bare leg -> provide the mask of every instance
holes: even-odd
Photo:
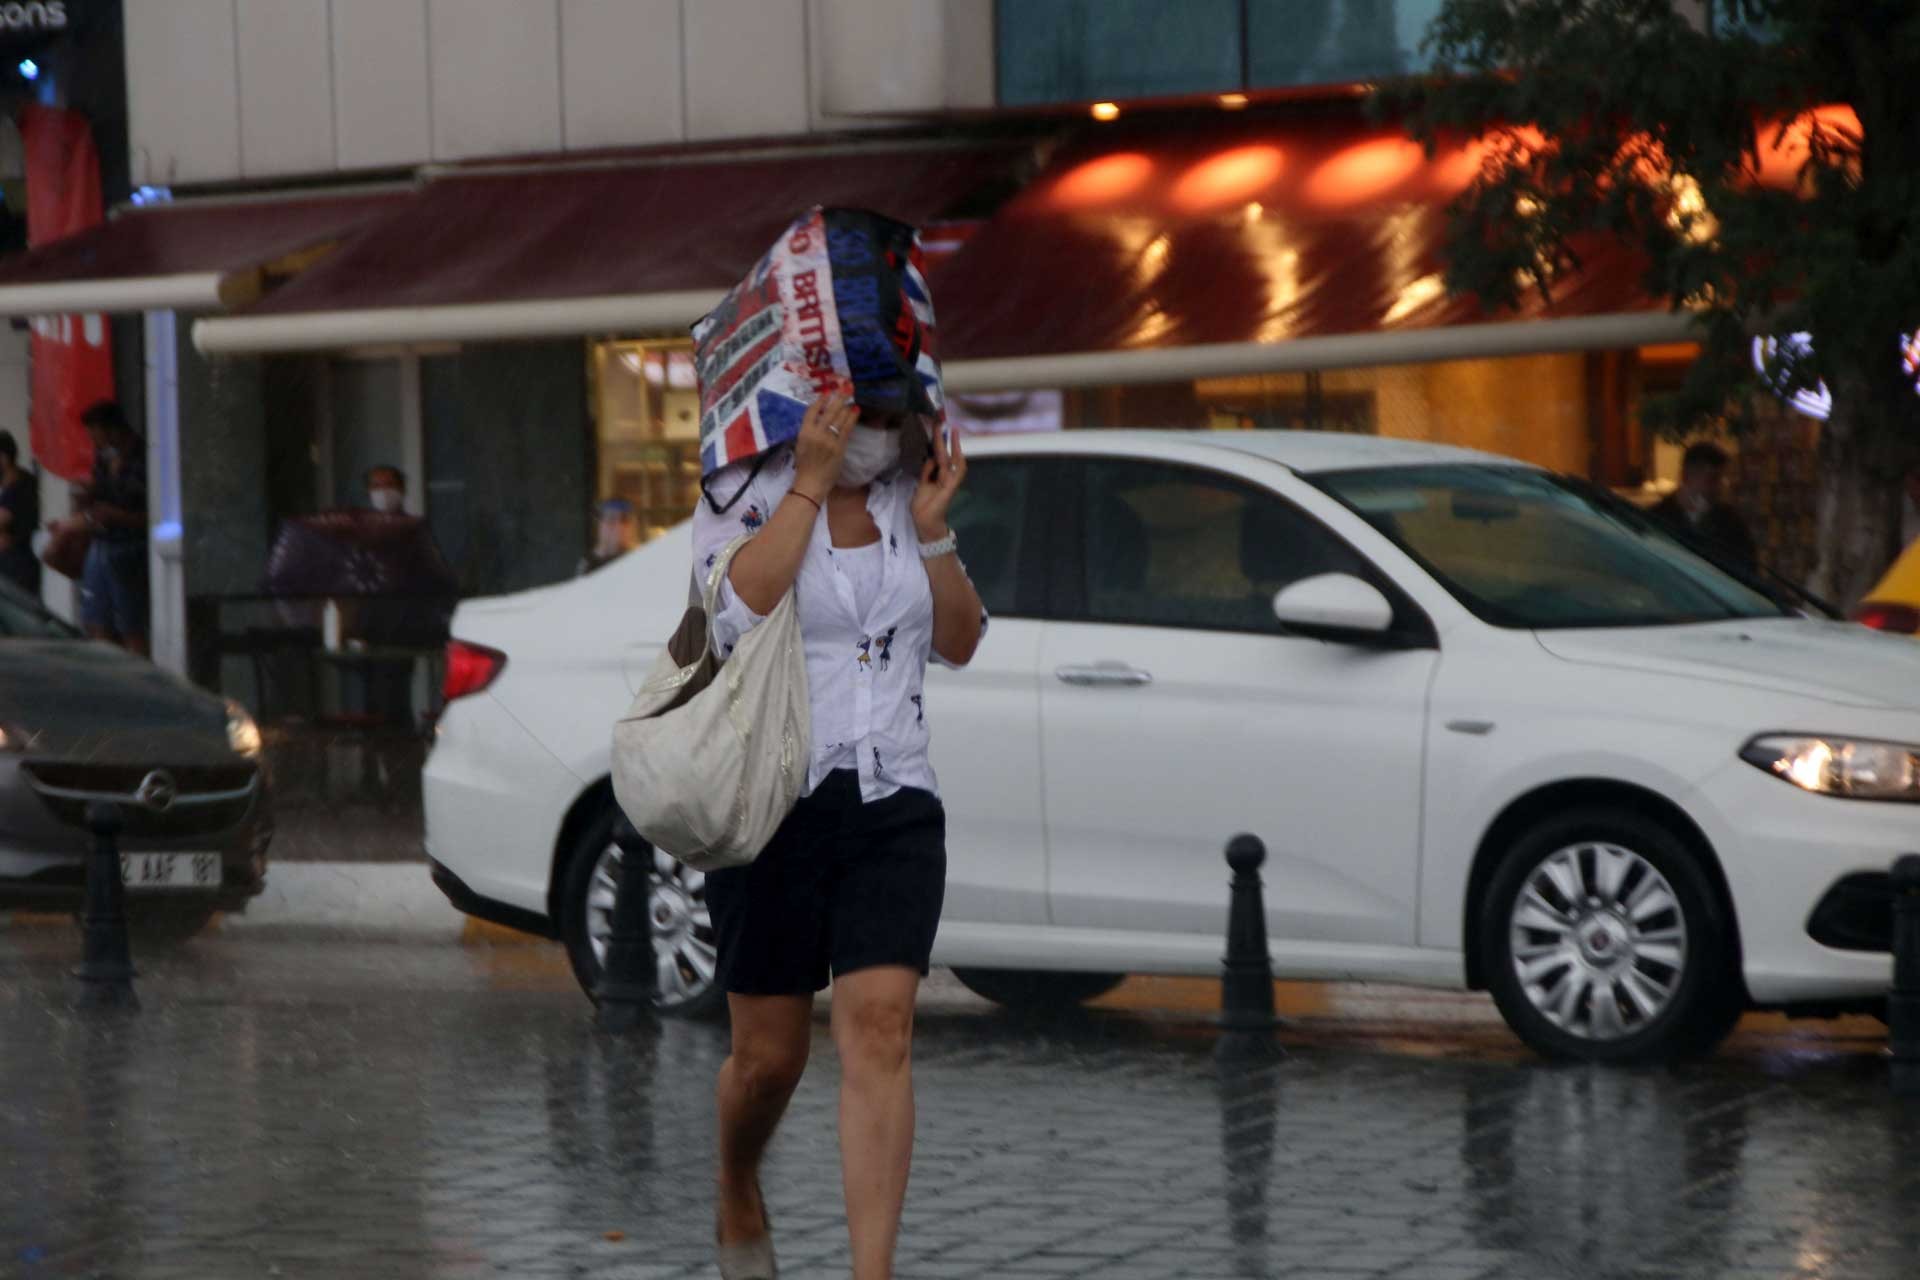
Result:
[[[853,1259],[853,1280],[889,1280],[910,1168],[915,1120],[911,1072],[911,1037],[919,974],[911,968],[888,966],[861,970],[835,979],[831,1022],[843,1069],[840,1116],[843,1175]]]
[[[720,1243],[733,1244],[757,1240],[769,1234],[757,1184],[761,1160],[806,1065],[811,1037],[812,996],[729,996],[733,1050],[719,1072],[717,1087],[719,1167],[717,1181],[717,1218]]]

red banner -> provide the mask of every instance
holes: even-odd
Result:
[[[91,445],[79,416],[90,404],[115,396],[110,331],[104,314],[38,316],[32,321],[30,434],[34,456],[49,472],[71,481],[86,480],[92,465]],[[98,156],[88,119],[79,112],[28,104],[17,117],[25,154],[29,245],[36,247],[97,225],[105,217]]]

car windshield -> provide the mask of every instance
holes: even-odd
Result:
[[[1675,539],[1638,510],[1551,474],[1504,466],[1442,465],[1323,474],[1314,481],[1403,548],[1480,618],[1496,626],[1531,629],[1668,625],[1784,615],[1791,611]]]
[[[0,638],[59,639],[78,639],[80,633],[48,612],[39,600],[4,579],[0,579]]]

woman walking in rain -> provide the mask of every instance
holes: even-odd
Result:
[[[793,590],[804,644],[812,717],[811,765],[802,798],[754,863],[708,874],[706,887],[732,1019],[732,1050],[718,1080],[719,1148],[717,1219],[720,1271],[725,1280],[771,1280],[776,1275],[771,1230],[760,1188],[760,1161],[808,1061],[814,994],[833,983],[831,1030],[842,1068],[840,1123],[844,1189],[856,1280],[889,1278],[908,1177],[915,1120],[910,1061],[915,995],[928,965],[945,889],[944,815],[929,757],[922,684],[929,659],[957,668],[970,661],[987,622],[980,601],[958,558],[946,516],[967,471],[960,445],[934,430],[930,456],[916,477],[900,467],[902,433],[926,430],[918,417],[859,410],[844,391],[818,400],[806,411],[797,439],[753,465],[739,461],[715,475],[711,490],[739,498],[721,514],[703,501],[693,523],[697,573],[744,530],[755,534],[733,559],[712,620],[712,643],[721,657]]]

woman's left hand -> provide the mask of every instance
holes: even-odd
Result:
[[[920,539],[924,542],[936,541],[946,536],[948,529],[948,513],[954,496],[964,481],[967,468],[958,433],[954,431],[950,450],[947,442],[948,428],[936,428],[933,433],[932,450],[923,468],[911,501],[911,513]]]

